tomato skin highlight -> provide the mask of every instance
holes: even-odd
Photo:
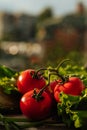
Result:
[[[31,73],[34,74],[35,72],[36,71],[32,69],[28,69],[22,72],[21,73],[18,78],[17,83],[18,90],[23,94],[35,88],[36,88],[40,89],[46,85],[46,82],[45,80],[42,76],[36,75],[40,77],[38,78],[33,78],[33,75],[32,77]]]
[[[70,77],[68,81],[63,84],[57,84],[54,90],[54,97],[58,103],[59,101],[60,103],[60,96],[59,98],[60,92],[64,92],[66,94],[74,96],[78,96],[81,95],[82,91],[84,90],[84,86],[82,81],[77,77]]]
[[[28,92],[23,95],[20,101],[20,108],[23,114],[31,120],[34,121],[45,119],[47,117],[51,114],[52,102],[51,97],[50,99],[49,93],[48,95],[45,91],[42,93],[43,99],[42,99],[38,101],[34,98],[32,97],[34,92],[34,90],[32,90]],[[36,89],[37,94],[38,92],[40,91]]]

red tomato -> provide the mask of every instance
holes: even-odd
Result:
[[[56,86],[54,90],[54,97],[57,102],[61,102],[60,99],[60,92],[64,92],[64,88],[61,84],[61,87],[60,85],[56,85]]]
[[[17,86],[19,91],[23,94],[35,88],[36,88],[40,89],[46,85],[46,82],[44,78],[40,75],[39,74],[35,75],[35,70],[30,69],[23,71],[19,76],[17,82]]]
[[[52,81],[50,84],[50,88],[53,94],[55,86],[58,84],[59,80],[54,80],[56,81]]]
[[[34,91],[35,90],[32,90],[28,92],[23,95],[20,101],[20,108],[23,114],[31,120],[34,121],[35,119],[35,121],[44,119],[50,115],[51,113],[52,104],[52,100],[49,95],[50,94],[48,94],[44,91],[42,94],[42,99],[38,100],[37,99],[33,97]],[[38,91],[40,90],[36,90],[36,93],[40,92]]]
[[[53,80],[55,81],[51,81],[50,84],[46,89],[46,91],[52,95],[53,95],[55,86],[62,81],[58,80]]]
[[[70,78],[69,79],[69,80],[63,84],[57,84],[54,90],[54,96],[57,102],[60,102],[60,97],[59,99],[60,92],[65,92],[63,93],[75,96],[81,95],[83,89],[84,89],[83,85],[84,86],[82,81],[77,77],[72,77]]]

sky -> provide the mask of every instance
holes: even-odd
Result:
[[[23,12],[28,13],[33,15],[37,15],[46,8],[49,7],[51,7],[55,16],[66,15],[64,14],[70,13],[75,11],[77,3],[81,1],[82,2],[84,3],[87,8],[87,0],[0,0],[0,11],[13,12]]]

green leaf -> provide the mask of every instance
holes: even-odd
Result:
[[[78,128],[82,126],[81,122],[79,118],[79,117],[75,120],[74,125],[77,129]]]
[[[10,78],[17,72],[11,69],[6,66],[2,65],[0,65],[0,78],[4,77],[8,77]]]

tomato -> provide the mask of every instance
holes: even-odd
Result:
[[[18,78],[17,83],[18,90],[23,94],[35,88],[36,88],[40,89],[46,85],[46,81],[45,80],[40,74],[36,74],[35,70],[31,69],[28,69],[22,72],[21,73]]]
[[[62,81],[58,80],[54,80],[52,81],[51,81],[49,85],[46,89],[46,90],[49,94],[53,95],[55,86]]]
[[[54,80],[56,81],[52,81],[50,84],[50,88],[53,94],[55,86],[58,84],[59,80]]]
[[[77,77],[70,77],[67,82],[66,82],[62,84],[57,84],[54,90],[54,96],[57,102],[60,102],[60,96],[59,98],[60,92],[65,92],[63,93],[75,96],[81,95],[82,92],[84,88],[83,86],[84,86],[82,81]]]
[[[34,90],[30,90],[32,91],[29,91],[23,95],[20,101],[20,108],[23,114],[31,120],[34,121],[41,120],[46,118],[50,116],[51,112],[52,104],[52,100],[49,95],[49,94],[44,91],[41,96],[42,98],[40,100],[36,100],[38,99],[34,97]],[[36,95],[39,91],[38,88],[37,90],[36,88]]]
[[[64,92],[64,86],[60,85],[62,86],[59,85],[56,85],[55,89],[54,90],[54,97],[57,102],[61,102],[60,99],[60,92]]]

